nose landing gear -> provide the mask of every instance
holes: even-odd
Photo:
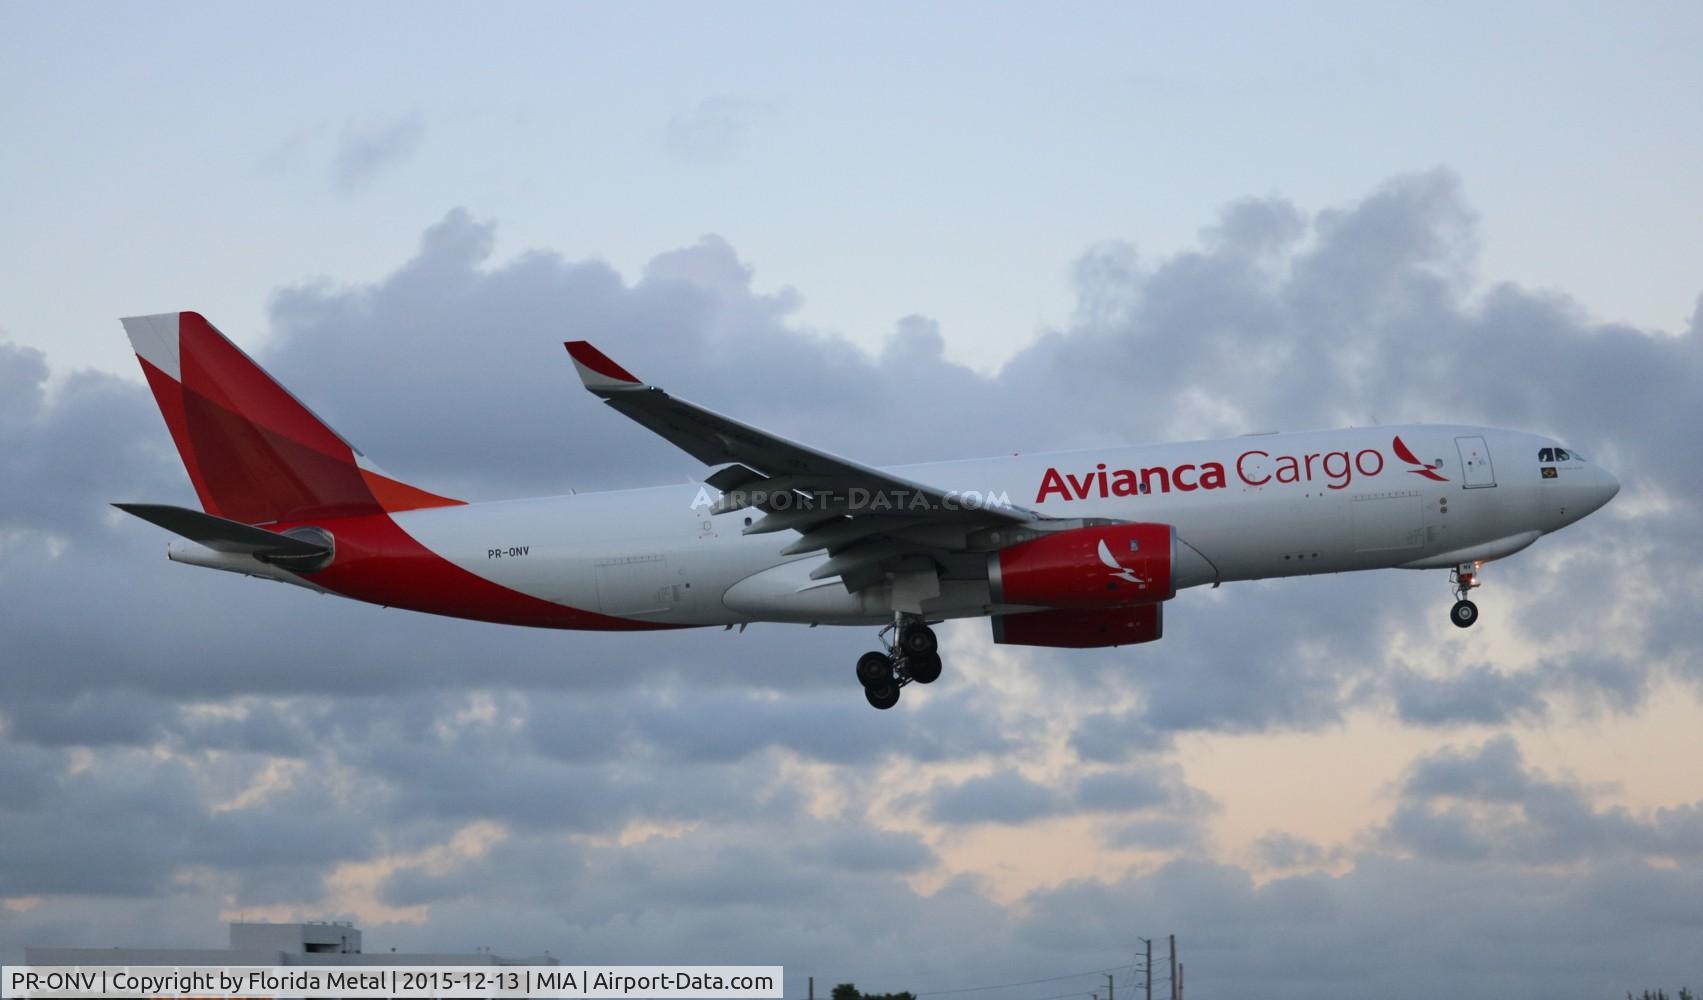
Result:
[[[1481,585],[1478,575],[1479,563],[1462,563],[1451,571],[1451,583],[1457,599],[1450,612],[1450,620],[1456,626],[1464,629],[1472,626],[1478,619],[1478,609],[1475,603],[1467,598],[1469,592]]]
[[[866,653],[857,662],[856,675],[870,705],[883,711],[897,705],[902,687],[910,683],[928,684],[938,679],[942,671],[942,662],[937,650],[937,637],[924,621],[917,620],[907,621],[901,618],[885,628],[879,634],[885,650]],[[887,636],[896,632],[896,638],[890,642]]]

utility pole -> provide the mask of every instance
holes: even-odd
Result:
[[[1108,988],[1107,993],[1107,1000],[1115,1000],[1114,985],[1113,974],[1106,974],[1107,984]]]
[[[1178,975],[1177,992],[1178,1000],[1182,1000],[1183,996],[1183,987],[1185,980],[1183,964],[1179,963],[1177,975]]]
[[[1152,939],[1138,938],[1145,945],[1145,959],[1144,963],[1145,973],[1145,1000],[1152,1000]]]
[[[1180,1000],[1180,985],[1178,975],[1178,967],[1175,935],[1171,934],[1169,938],[1169,948],[1170,954],[1169,958],[1170,978],[1171,1000]]]
[[[808,978],[808,1000],[815,1000],[814,995],[814,977],[812,976]]]

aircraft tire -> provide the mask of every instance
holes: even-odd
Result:
[[[905,653],[912,655],[934,653],[938,647],[937,638],[931,629],[925,625],[917,624],[906,627],[901,634],[900,644]]]
[[[864,692],[867,700],[871,706],[879,710],[888,710],[898,703],[900,696],[900,688],[896,683],[889,681],[882,684],[865,688]]]
[[[943,667],[941,658],[935,651],[907,656],[905,665],[911,679],[919,684],[931,684],[940,677]]]
[[[1450,613],[1450,620],[1456,627],[1465,629],[1476,623],[1479,613],[1475,603],[1469,600],[1463,599],[1457,601],[1453,606]]]
[[[857,662],[856,673],[859,682],[865,689],[893,681],[892,661],[885,653],[873,651],[862,655]]]

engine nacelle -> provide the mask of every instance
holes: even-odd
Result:
[[[1162,637],[1162,604],[1152,603],[1112,609],[1067,609],[991,616],[993,642],[1003,644],[1073,648],[1089,648],[1126,645],[1153,641]]]
[[[1035,606],[1047,608],[1112,608],[1161,602],[1175,595],[1176,532],[1170,524],[1134,523],[1077,528],[1045,535],[989,554],[988,569],[990,592],[994,604]]]

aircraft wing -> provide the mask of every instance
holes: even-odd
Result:
[[[829,559],[811,573],[812,580],[839,578],[853,591],[880,581],[886,572],[921,558],[941,559],[973,548],[976,532],[1040,520],[1042,515],[1013,505],[988,506],[966,495],[908,479],[789,440],[673,396],[637,378],[586,341],[572,341],[565,345],[586,387],[617,410],[708,465],[723,466],[704,481],[724,494],[710,509],[716,515],[756,507],[767,515],[744,528],[746,535],[792,529],[803,536],[783,550],[786,555],[826,549]]]

